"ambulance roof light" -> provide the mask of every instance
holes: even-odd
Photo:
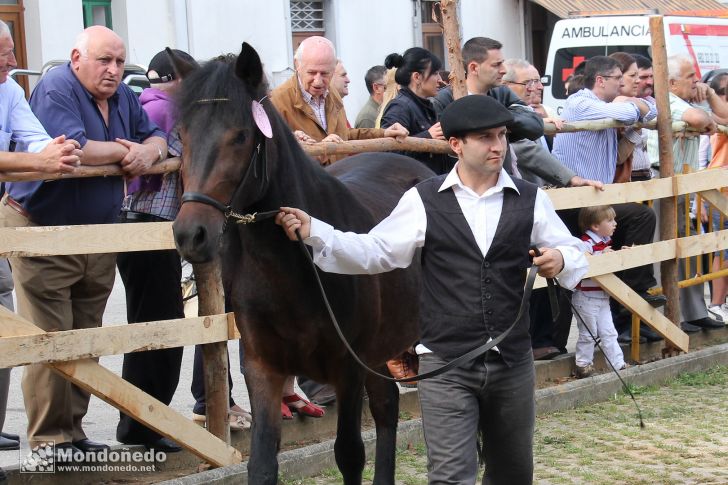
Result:
[[[639,9],[627,10],[605,11],[570,11],[568,14],[569,18],[589,17],[612,16],[624,16],[647,15],[655,15],[659,14],[659,9],[655,8],[650,9]]]

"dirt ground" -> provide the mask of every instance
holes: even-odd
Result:
[[[633,388],[644,417],[645,428],[641,430],[635,407],[629,398],[621,394],[606,402],[538,417],[534,442],[535,469],[534,482],[538,484],[650,484],[728,484],[728,367],[718,367],[702,373],[686,374],[660,388]],[[397,466],[397,484],[408,485],[426,484],[426,453],[423,445],[399,452]],[[320,476],[300,480],[283,478],[282,483],[289,485],[330,485],[342,483],[338,470],[328,470]],[[365,471],[365,483],[372,483],[373,465],[369,463]]]

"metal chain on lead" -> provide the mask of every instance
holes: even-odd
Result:
[[[248,224],[256,222],[257,213],[247,214],[241,214],[230,208],[225,215],[226,218],[233,219],[236,224]]]

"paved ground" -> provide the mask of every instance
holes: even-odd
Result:
[[[670,484],[728,484],[728,414],[725,410],[728,391],[728,367],[718,367],[704,373],[684,375],[668,385],[660,388],[637,388],[637,399],[642,409],[646,428],[640,429],[632,401],[621,395],[607,402],[543,416],[537,418],[535,440],[535,484],[629,484],[633,485]],[[426,484],[426,458],[423,446],[398,453],[397,484],[404,485]],[[283,480],[286,485],[325,485],[342,483],[337,470],[330,470],[320,476],[303,480]],[[365,483],[371,483],[373,468],[368,464],[365,474]]]

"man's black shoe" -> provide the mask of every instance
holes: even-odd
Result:
[[[0,437],[0,451],[18,450],[19,448],[19,441],[14,440],[3,437]]]
[[[148,449],[152,449],[156,451],[160,451],[170,453],[174,453],[182,451],[182,447],[177,444],[171,440],[165,437],[162,437],[156,441],[149,443],[145,443],[144,446]]]
[[[679,325],[683,331],[687,333],[693,333],[701,331],[701,327],[699,327],[687,322],[683,322]]]
[[[631,333],[631,329],[627,329],[618,335],[618,339],[617,339],[619,343],[631,343],[632,341]],[[639,340],[640,344],[648,342],[647,341],[647,339],[642,335],[640,335],[640,339]]]
[[[687,322],[688,323],[695,326],[708,329],[721,328],[725,328],[725,323],[715,320],[709,317],[705,317],[700,319],[694,320]]]
[[[75,446],[71,443],[63,443],[54,445],[52,452],[54,459],[55,463],[70,463],[74,461],[74,456],[79,454],[83,455],[83,451]]]
[[[20,439],[19,435],[15,434],[8,433],[4,432],[0,432],[0,437],[1,437],[16,441],[20,441]]]
[[[72,446],[73,446],[84,452],[88,452],[95,453],[99,452],[105,449],[110,451],[110,446],[103,443],[93,441],[87,438],[78,441],[72,442]]]
[[[656,308],[665,305],[667,300],[665,296],[661,294],[655,295],[651,295],[646,291],[638,292],[639,296],[648,302],[652,306]]]
[[[651,342],[663,340],[662,336],[654,331],[644,324],[641,324],[640,329],[640,336],[646,338],[647,342]]]
[[[0,483],[4,483],[7,482],[7,476],[3,468],[1,466],[0,469]]]

